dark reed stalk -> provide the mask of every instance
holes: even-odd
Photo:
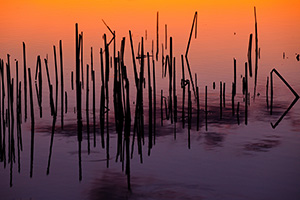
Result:
[[[74,83],[73,78],[73,71],[71,71],[71,89],[74,90],[74,86],[73,81]]]
[[[102,86],[101,84],[101,89],[100,106],[100,128],[101,140],[101,144],[102,148],[105,148],[104,131],[104,125],[105,121],[104,117],[105,101],[105,84],[104,75],[103,56],[102,47],[100,50],[100,54],[101,78]]]
[[[256,7],[254,7],[255,24],[255,76],[254,91],[254,98],[255,100],[256,92],[257,81],[258,71],[258,60],[260,57],[260,48],[258,46],[258,38],[257,23],[256,11]]]
[[[161,90],[161,126],[163,126],[163,90]]]
[[[173,61],[173,89],[174,105],[174,122],[177,123],[177,103],[176,88],[176,63],[175,63],[176,61],[174,56]]]
[[[245,85],[246,83],[245,90],[246,88],[245,95],[245,125],[247,125],[248,121],[248,73],[247,66],[247,62],[245,62]]]
[[[220,119],[222,119],[222,83],[220,80]]]
[[[190,83],[188,80],[188,148],[190,149],[191,144],[189,143],[191,142],[190,139],[191,122],[192,114],[192,108],[191,93],[190,87]]]
[[[87,140],[88,146],[87,144],[88,150],[88,154],[90,154],[90,135],[89,120],[89,66],[87,63],[86,72],[87,75],[86,80],[86,116],[87,132]]]
[[[60,49],[60,59],[61,75],[61,127],[63,131],[64,127],[64,80],[63,76],[64,78],[63,65],[63,56],[62,51],[63,53],[62,46],[62,40],[59,41]]]
[[[109,166],[109,156],[110,158],[109,151],[109,115],[109,101],[108,90],[109,72],[109,46],[107,43],[106,38],[106,34],[104,34],[103,39],[104,39],[105,53],[105,92],[106,112],[105,110],[106,116],[106,131],[107,135],[106,140],[106,151],[107,169]]]
[[[95,74],[93,64],[93,49],[91,46],[91,77],[93,85],[93,100],[92,98],[93,102],[93,131],[94,143],[94,147],[96,147],[96,127],[95,120],[96,122],[95,107]]]
[[[54,138],[55,128],[57,113],[55,112],[53,116],[52,124],[51,135],[50,144],[49,151],[48,162],[46,174],[49,175],[50,171],[50,167],[52,154],[53,144]],[[51,89],[52,91],[52,86]]]
[[[225,103],[226,105],[225,100],[225,86],[226,86],[224,81],[223,86],[223,95],[222,93],[223,97],[223,105],[224,109],[226,107]]]
[[[96,147],[96,117],[95,113],[96,115],[95,106],[95,74],[94,70],[90,71],[92,72],[91,76],[93,83],[93,126],[94,142],[94,147]]]
[[[67,91],[65,91],[65,113],[67,113],[68,109],[68,102],[67,95]]]
[[[55,84],[56,89],[55,102],[55,111],[57,117],[58,98],[58,74],[57,63],[56,52],[56,48],[54,44],[53,47],[54,55],[55,71],[55,82],[56,86]]]
[[[152,125],[153,127],[152,120],[152,102],[152,95],[151,78],[150,63],[150,59],[149,52],[147,52],[147,56],[148,72],[148,93],[149,109],[149,115],[148,120],[149,118],[148,127],[148,137],[149,141],[148,148],[148,156],[150,156],[150,152],[152,148],[153,143],[152,134]]]
[[[153,136],[154,144],[155,146],[156,138],[156,86],[155,71],[155,64],[154,59],[152,56],[153,72],[153,102],[154,100],[153,105],[154,108],[153,113],[154,118],[153,125]]]
[[[249,41],[248,52],[247,56],[248,58],[249,72],[250,77],[252,77],[252,32],[249,37]]]
[[[237,75],[236,77],[236,60],[234,57],[234,94],[236,94],[236,83],[237,85],[236,79]]]
[[[240,113],[239,112],[239,107],[240,103],[238,101],[237,108],[237,121],[239,126],[240,122],[240,118],[239,120]]]
[[[80,37],[79,45],[80,45],[81,50],[80,54],[81,53],[80,57],[81,67],[81,79],[82,77],[81,85],[83,90],[84,88],[84,77],[83,62],[83,32],[81,32]]]
[[[34,115],[33,98],[32,86],[31,75],[30,68],[28,68],[28,73],[29,85],[30,101],[31,118],[31,142],[30,165],[30,178],[32,178],[33,174],[33,166],[34,150],[34,119]]]
[[[131,32],[129,29],[130,42],[131,46],[132,60],[134,72],[135,84],[137,88],[138,86],[138,78],[136,66],[134,51],[132,37]]]
[[[25,116],[24,114],[25,123],[27,120],[27,75],[26,70],[27,72],[26,67],[26,49],[24,41],[23,44],[23,56],[24,72],[24,101],[25,107],[24,105],[25,112]]]
[[[207,117],[208,113],[207,106],[207,86],[205,86],[205,120],[206,132],[208,130],[207,123]]]
[[[48,60],[46,59],[44,59],[45,65],[47,76],[49,91],[50,92],[49,97],[50,101],[51,115],[52,116],[54,115],[55,111],[53,100],[53,98],[51,90],[52,85],[51,84],[49,72],[48,67]]]
[[[172,80],[173,76],[172,78],[173,72],[172,74],[173,64],[173,49],[172,45],[173,47],[172,37],[170,37],[170,51],[169,68],[169,113],[171,118],[171,122],[173,125],[173,106],[172,89]]]
[[[233,81],[232,86],[232,116],[234,116],[235,112],[235,106],[234,108],[235,104],[234,102],[235,96],[235,84]]]
[[[271,84],[270,93],[270,115],[272,115],[273,107],[273,86],[272,88],[273,84],[273,80],[272,71],[270,73],[270,86]]]
[[[157,16],[156,27],[156,38],[157,44],[156,42],[157,47],[156,52],[156,61],[158,61],[159,47],[159,12],[157,12]]]
[[[6,138],[5,133],[6,135],[5,117],[4,112],[5,108],[4,106],[5,96],[5,92],[4,75],[4,63],[2,59],[0,59],[0,70],[1,74],[2,92],[2,96],[1,94],[2,100],[1,99],[2,105],[0,107],[2,107],[2,114],[1,112],[2,117],[2,121],[1,120],[0,124],[2,123],[3,125],[2,124],[3,139],[1,140],[1,144],[3,141],[2,149],[1,160],[3,160],[4,168],[6,167],[6,143],[5,145]]]
[[[164,46],[162,43],[162,79],[164,76],[164,67],[165,63],[164,50]]]
[[[38,81],[38,86],[37,88],[37,83],[35,83],[36,88],[37,96],[40,112],[40,118],[42,118],[42,77],[41,64],[41,60],[39,54],[37,58],[36,70],[35,77],[35,81]]]
[[[1,112],[2,108],[0,105],[0,162],[3,162],[4,159],[2,158],[4,157],[3,154],[3,144],[4,142],[2,138],[2,117]],[[3,63],[1,58],[0,60],[0,70],[1,76],[2,78]],[[1,101],[1,96],[2,98],[1,91],[1,85],[0,87],[0,103]],[[1,84],[1,81],[0,83]],[[4,127],[4,124],[3,125]]]
[[[76,66],[76,90],[77,118],[77,133],[78,147],[79,167],[79,178],[80,182],[82,179],[82,175],[81,158],[81,151],[82,133],[82,123],[81,104],[81,91],[80,72],[80,50],[82,51],[83,50],[82,45],[80,49],[80,40],[81,42],[82,40],[82,35],[79,35],[78,32],[78,25],[76,22],[75,27],[75,35],[76,33],[75,40],[75,44]]]
[[[197,97],[196,101],[197,105],[197,131],[199,131],[199,127],[200,113],[200,105],[199,92],[199,88],[197,82],[197,74],[195,74],[195,78],[196,92]]]
[[[167,37],[168,39],[167,34],[167,24],[165,24],[165,48],[167,51]]]
[[[269,89],[269,77],[267,77],[266,90],[266,99],[267,109],[269,109],[269,100],[268,96],[269,92],[268,93]]]
[[[182,95],[182,128],[186,127],[185,126],[185,80],[184,65],[184,60],[183,55],[181,55],[182,71],[181,87],[183,92]]]
[[[195,27],[195,39],[197,36],[197,13],[196,11],[194,17],[191,30],[188,42],[186,51],[185,55],[186,63],[187,61],[187,66],[190,77],[190,81],[191,81],[194,94],[194,95],[196,99],[196,94],[194,85],[191,71],[188,59],[188,53],[190,44],[193,31],[195,25],[196,29]]]

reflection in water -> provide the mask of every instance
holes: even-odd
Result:
[[[91,71],[88,64],[86,70],[86,87],[84,87],[83,74],[84,70],[83,65],[84,59],[83,32],[78,33],[78,24],[76,24],[76,46],[76,93],[69,92],[71,106],[76,105],[76,113],[64,113],[64,103],[67,110],[67,100],[62,97],[67,94],[68,87],[64,92],[64,77],[62,57],[62,40],[60,40],[61,86],[61,116],[58,115],[58,80],[56,54],[56,50],[54,45],[54,55],[56,82],[55,109],[54,105],[53,88],[50,80],[51,68],[50,60],[46,56],[45,63],[48,79],[50,107],[45,105],[44,97],[42,87],[47,88],[42,81],[43,74],[41,56],[37,56],[35,79],[35,95],[32,87],[30,67],[28,71],[31,117],[30,177],[33,177],[34,156],[35,148],[35,133],[47,132],[50,140],[47,171],[49,175],[52,156],[54,135],[63,135],[62,139],[77,137],[78,147],[77,151],[72,151],[71,156],[78,155],[79,180],[81,181],[86,153],[90,156],[99,149],[105,151],[106,159],[97,161],[105,161],[108,167],[119,161],[127,177],[127,181],[123,173],[116,173],[109,170],[102,170],[102,177],[96,178],[90,190],[90,199],[204,199],[201,192],[214,191],[195,184],[168,181],[162,182],[156,178],[135,177],[130,165],[134,161],[133,154],[137,154],[141,163],[149,161],[144,152],[147,146],[148,156],[156,153],[154,145],[161,143],[168,144],[164,139],[174,134],[174,142],[180,138],[187,138],[186,142],[189,150],[193,145],[197,148],[201,143],[192,143],[203,138],[203,145],[209,150],[217,148],[226,149],[227,135],[228,130],[235,131],[242,136],[245,126],[271,120],[267,116],[265,103],[260,103],[265,99],[257,97],[255,104],[252,100],[249,88],[253,87],[254,91],[253,100],[256,95],[256,87],[261,90],[261,85],[257,84],[259,48],[258,44],[256,10],[255,11],[255,75],[254,86],[252,82],[252,34],[250,34],[248,50],[249,78],[247,63],[245,65],[242,85],[236,81],[238,66],[234,58],[234,78],[230,94],[230,89],[225,89],[225,80],[213,80],[220,81],[220,86],[215,90],[207,87],[212,81],[202,81],[197,74],[197,65],[188,59],[191,38],[194,30],[197,37],[198,12],[195,13],[185,55],[186,67],[181,53],[182,69],[182,80],[178,79],[180,73],[176,73],[175,60],[178,50],[173,41],[173,37],[169,37],[169,47],[167,47],[167,33],[165,28],[165,49],[169,48],[169,54],[164,55],[162,46],[162,69],[165,73],[157,85],[161,88],[161,104],[156,106],[155,87],[155,66],[157,66],[159,52],[158,11],[156,28],[157,46],[155,62],[152,43],[152,55],[148,51],[148,45],[147,38],[140,37],[138,45],[133,42],[131,31],[129,31],[132,59],[130,63],[125,62],[128,56],[125,51],[125,37],[122,38],[120,48],[114,31],[103,21],[105,25],[112,34],[112,38],[108,42],[105,33],[103,37],[104,47],[100,49],[100,59],[101,79],[97,77],[96,68],[93,67],[93,56],[91,52]],[[6,165],[6,141],[8,145],[8,161],[10,165],[10,185],[12,186],[13,165],[15,161],[14,124],[14,113],[18,112],[17,118],[18,134],[18,161],[20,170],[20,149],[21,142],[19,120],[23,117],[20,113],[21,91],[17,91],[17,110],[13,109],[13,80],[10,76],[9,59],[8,55],[7,67],[4,73],[4,63],[1,59],[2,96],[2,114],[0,140],[0,161]],[[282,138],[268,137],[245,143],[242,149],[247,152],[268,152],[273,148],[280,147]],[[93,136],[90,135],[89,96],[89,81],[93,82]],[[285,103],[273,105],[273,92],[271,98],[271,111],[273,115],[271,119],[282,114]],[[25,123],[27,115],[27,104],[26,100],[27,76],[25,72],[24,76],[25,110]],[[299,98],[297,94],[295,100],[274,126],[274,129]],[[34,113],[38,107],[41,120],[35,124]],[[86,89],[86,109],[82,110],[83,100],[82,95]],[[25,43],[23,43],[24,69],[26,73],[25,50]],[[5,96],[6,85],[8,105],[3,104]],[[95,149],[91,150],[90,140],[92,136]],[[132,63],[134,73],[134,80],[130,73]],[[184,91],[175,92],[179,84]],[[195,72],[195,86],[194,84],[191,69]],[[243,94],[237,93],[237,87],[242,88]],[[187,69],[189,73],[188,79],[183,75]],[[135,46],[139,47],[138,54],[134,54]],[[4,83],[4,75],[6,71],[8,81]],[[37,106],[33,100],[33,95],[37,96]],[[82,111],[86,113],[86,120],[82,119]],[[53,117],[51,126],[51,118],[47,119],[50,111]],[[95,101],[100,95],[99,103],[97,108]],[[6,126],[8,127],[8,140],[5,134]],[[61,125],[55,125],[60,116]],[[293,126],[297,131],[298,123],[294,122]],[[97,86],[100,82],[95,80],[101,80],[101,90]],[[134,99],[134,109],[129,109]],[[151,86],[151,70],[154,83]],[[201,92],[205,85],[205,97]],[[271,75],[271,91],[273,91],[273,84]],[[190,97],[193,89],[195,99]],[[223,72],[212,75],[227,75]],[[145,60],[147,54],[148,71]],[[21,90],[21,84],[17,81],[17,85]],[[96,115],[99,119],[100,123],[96,123]],[[4,120],[4,111],[8,113]],[[29,131],[23,126],[23,132]],[[97,146],[97,142],[101,142],[101,147]],[[254,114],[258,110],[261,115]],[[169,88],[169,92],[162,93]],[[156,114],[155,110],[162,110]],[[181,127],[175,123],[182,123]],[[176,85],[176,76],[179,81]],[[42,152],[38,158],[43,157]],[[205,110],[203,104],[205,98]],[[189,165],[188,161],[183,165]]]

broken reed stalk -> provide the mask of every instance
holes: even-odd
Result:
[[[88,150],[88,154],[90,154],[90,138],[89,123],[89,66],[87,63],[86,72],[87,75],[86,80],[86,116],[87,132],[87,140],[88,146],[87,144]]]
[[[34,176],[33,175],[33,165],[34,149],[34,114],[33,99],[33,95],[32,86],[31,75],[30,68],[28,68],[28,73],[29,85],[30,101],[31,120],[31,151],[30,156],[31,154],[30,159],[30,177]]]
[[[193,31],[195,25],[196,29],[195,27],[195,39],[197,36],[197,13],[196,11],[194,17],[191,30],[188,42],[186,51],[185,55],[186,63],[187,61],[187,66],[190,77],[190,81],[191,81],[194,94],[194,95],[196,99],[196,94],[193,81],[192,75],[188,59],[188,53],[190,44]]]
[[[24,105],[25,112],[25,116],[24,114],[25,123],[27,120],[27,75],[26,70],[27,72],[26,65],[26,49],[24,41],[23,44],[23,56],[24,72],[24,101],[25,107]]]
[[[64,78],[63,69],[63,59],[62,50],[63,52],[62,47],[62,40],[59,41],[60,53],[60,59],[61,75],[61,127],[63,131],[64,125],[64,121],[63,123],[64,119],[64,80],[63,76]]]
[[[182,71],[181,87],[183,92],[182,95],[182,128],[186,127],[185,126],[185,80],[184,65],[184,60],[183,55],[181,55]]]

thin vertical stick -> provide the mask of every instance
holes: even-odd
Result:
[[[161,90],[161,126],[163,126],[163,90]]]
[[[81,82],[82,89],[84,89],[84,75],[83,70],[84,72],[83,67],[83,32],[81,32],[81,36],[80,39],[81,37],[80,43],[81,44],[79,44],[81,48],[81,53],[80,51],[81,55],[81,59],[80,57],[81,65],[81,72],[82,82],[81,80],[82,84]]]
[[[62,130],[64,126],[63,119],[64,121],[64,82],[63,75],[64,77],[63,72],[63,62],[62,47],[62,42],[61,39],[59,43],[60,47],[60,58],[61,74],[61,126]]]
[[[234,57],[234,87],[235,85],[234,90],[235,95],[236,93],[236,76],[237,78],[236,73],[236,60]]]
[[[208,113],[207,106],[207,86],[205,86],[205,120],[206,132],[208,130],[207,123],[207,117]]]
[[[58,74],[57,63],[56,52],[56,48],[57,47],[53,46],[54,55],[55,71],[55,78],[56,86],[55,84],[56,89],[55,104],[55,111],[57,117],[57,113],[58,97]],[[56,123],[56,118],[55,121]]]
[[[165,24],[165,49],[167,49],[167,24]]]
[[[225,109],[225,81],[223,84],[223,106]]]
[[[260,56],[259,57],[260,53],[260,48],[258,46],[258,38],[257,23],[256,11],[256,7],[254,7],[255,24],[255,77],[254,92],[254,98],[255,100],[256,92],[257,81],[258,69],[258,60]]]
[[[159,12],[157,12],[157,17],[156,32],[157,46],[156,55],[156,61],[158,61],[159,47]]]
[[[240,102],[238,102],[237,107],[237,118],[238,126],[240,124],[239,115],[240,117],[239,108]]]
[[[245,94],[246,92],[245,97],[245,125],[247,125],[248,119],[248,77],[247,62],[245,62],[245,83],[246,85],[245,90],[246,88]]]
[[[266,90],[266,97],[267,109],[269,109],[269,102],[268,95],[269,91],[268,93],[269,88],[268,90],[269,86],[269,77],[267,77]]]
[[[182,96],[182,128],[186,127],[185,126],[185,80],[184,65],[184,59],[182,54],[181,56],[182,68],[182,72],[181,87],[183,91]]]
[[[222,119],[222,83],[220,80],[220,119]]]
[[[248,56],[249,73],[250,77],[252,77],[252,55],[251,57],[252,53],[252,32],[249,37],[249,41],[248,52],[247,56]]]
[[[270,83],[271,87],[270,92],[270,115],[272,115],[273,107],[273,81],[272,70],[270,73]]]
[[[74,83],[73,78],[73,70],[71,73],[71,87],[72,91],[74,88],[73,84],[74,86],[73,81]]]
[[[26,123],[27,117],[27,77],[26,70],[27,72],[26,67],[26,49],[24,41],[23,43],[23,55],[24,71],[24,99],[25,103],[24,101],[25,105],[24,107],[25,111],[25,115],[24,117]]]
[[[153,97],[154,103],[153,105],[154,109],[153,113],[154,119],[153,125],[154,123],[153,130],[153,134],[154,144],[155,146],[156,136],[156,87],[155,72],[155,64],[154,59],[152,56],[153,72]]]
[[[87,132],[87,138],[88,146],[87,144],[88,148],[88,154],[90,154],[90,138],[89,117],[89,66],[87,63],[86,72],[87,75],[86,80],[86,116]]]
[[[31,79],[31,75],[30,68],[28,68],[29,87],[30,97],[30,102],[31,118],[31,152],[30,156],[31,154],[30,165],[30,177],[34,176],[33,175],[33,165],[34,149],[34,115],[33,100],[32,83]]]

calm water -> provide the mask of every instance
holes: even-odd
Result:
[[[24,102],[22,98],[22,124],[23,152],[21,152],[21,170],[19,174],[17,162],[13,166],[13,186],[10,188],[10,168],[0,163],[0,185],[1,199],[205,199],[300,199],[300,102],[296,103],[274,130],[270,123],[276,122],[294,99],[293,95],[278,77],[274,74],[274,114],[270,116],[266,102],[266,81],[272,69],[276,68],[296,92],[300,95],[300,62],[296,60],[296,54],[300,54],[300,29],[299,2],[281,2],[252,2],[218,1],[214,3],[184,2],[167,2],[159,3],[155,1],[141,3],[137,1],[101,2],[92,2],[88,4],[74,1],[63,4],[55,2],[36,3],[38,2],[17,2],[4,3],[4,12],[0,12],[0,56],[6,63],[6,53],[11,55],[11,77],[16,78],[14,58],[19,61],[19,80],[23,81],[22,41],[26,43],[27,66],[31,68],[32,77],[34,77],[37,55],[41,55],[43,75],[43,119],[39,118],[39,110],[35,90],[33,98],[35,107],[35,139],[33,177],[30,179],[30,108],[28,103],[28,122],[24,122]],[[110,73],[109,89],[110,95],[110,166],[106,169],[106,150],[101,148],[99,131],[100,73],[100,63],[99,48],[103,48],[103,32],[112,38],[101,18],[116,32],[117,47],[119,51],[122,37],[126,37],[125,52],[125,63],[130,81],[130,98],[132,125],[134,117],[136,96],[128,30],[132,31],[135,51],[136,55],[141,37],[145,38],[145,51],[151,53],[153,39],[156,54],[156,14],[159,10],[159,61],[155,62],[156,66],[157,123],[156,130],[156,143],[148,157],[148,137],[143,148],[144,163],[140,163],[136,144],[131,162],[131,174],[132,194],[127,189],[127,181],[120,162],[115,163],[117,136],[115,132],[112,95],[113,73]],[[164,96],[168,95],[168,77],[161,79],[161,44],[165,45],[165,24],[167,24],[168,37],[172,36],[174,53],[176,60],[176,88],[178,100],[179,114],[181,114],[182,92],[180,87],[181,71],[180,55],[185,52],[195,10],[198,12],[197,39],[193,35],[189,52],[189,60],[193,75],[197,72],[200,97],[200,130],[196,131],[196,105],[193,99],[193,114],[191,136],[191,149],[188,149],[188,129],[182,129],[181,120],[175,125],[165,119],[163,128],[160,124],[160,91],[164,90]],[[79,30],[84,32],[84,64],[90,64],[90,47],[93,47],[96,82],[96,97],[97,147],[91,147],[91,155],[87,154],[86,115],[85,105],[86,85],[82,92],[83,123],[82,162],[82,181],[79,182],[77,133],[75,90],[71,90],[71,71],[75,71],[75,23],[79,23]],[[64,130],[61,130],[60,101],[60,85],[59,90],[58,114],[51,161],[50,175],[46,175],[52,124],[49,105],[49,96],[45,66],[43,60],[48,54],[51,82],[55,81],[53,50],[53,45],[59,46],[59,40],[63,41],[64,75],[64,88],[68,95],[68,111],[64,116]],[[248,109],[248,126],[244,121],[244,107],[241,75],[244,75],[244,64],[247,60],[247,53],[250,33],[255,33],[253,5],[257,7],[258,37],[261,56],[259,62],[257,91],[260,95],[253,100],[254,77],[249,78],[250,105]],[[233,80],[233,58],[237,59],[237,90],[236,103],[240,101],[240,126],[231,113],[231,84]],[[223,110],[223,120],[219,116],[219,81],[226,82],[226,106]],[[148,133],[148,81],[144,90],[145,128]],[[204,111],[205,86],[208,86],[208,131],[205,130]],[[90,82],[90,102],[89,111],[90,131],[92,134],[92,82]],[[255,46],[253,42],[252,55],[253,65]],[[86,71],[84,71],[84,80],[86,84]],[[163,53],[169,54],[169,47]],[[212,88],[216,82],[216,90]],[[174,140],[175,129],[177,138]],[[185,67],[186,79],[188,73]]]

